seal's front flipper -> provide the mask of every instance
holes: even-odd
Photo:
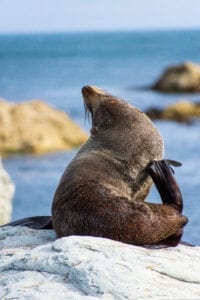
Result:
[[[180,166],[179,162],[168,160],[162,160],[160,161],[152,161],[147,167],[146,171],[152,178],[158,190],[163,202],[163,204],[167,204],[171,206],[179,213],[180,213],[180,217],[177,216],[177,225],[182,219],[182,225],[179,230],[175,233],[162,240],[157,243],[150,245],[149,248],[155,249],[167,247],[173,247],[179,244],[181,240],[183,233],[183,227],[188,221],[187,217],[181,215],[183,207],[183,201],[180,189],[173,175],[173,171],[170,165],[176,166]]]
[[[53,229],[51,217],[49,216],[34,216],[36,217],[31,217],[22,219],[5,224],[1,226],[0,227],[11,226],[25,226],[34,229]]]
[[[146,171],[152,178],[157,188],[162,199],[163,203],[168,204],[172,206],[181,213],[183,208],[183,202],[181,192],[179,187],[173,175],[173,173],[172,168],[168,165],[171,164],[175,166],[178,166],[178,162],[167,160],[162,160],[160,161],[153,161],[147,166]]]

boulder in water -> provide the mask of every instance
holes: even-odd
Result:
[[[200,118],[200,103],[192,103],[188,101],[184,100],[183,100],[169,106],[164,109],[159,109],[155,107],[153,107],[147,110],[146,113],[151,119],[157,119],[170,120],[185,123],[190,123],[196,118]]]
[[[155,83],[152,87],[153,90],[157,90],[163,92],[200,92],[200,65],[197,65],[190,62],[188,62],[178,65],[174,65],[167,68],[160,77]]]
[[[34,100],[18,104],[14,104],[1,100],[0,103],[0,154],[27,153],[34,153],[38,154],[66,150],[76,147],[85,142],[87,138],[87,134],[66,115],[65,113],[52,108],[44,102],[39,100]]]

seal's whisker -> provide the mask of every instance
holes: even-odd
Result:
[[[84,117],[84,126],[87,119],[89,123],[90,125],[91,120],[90,115],[91,115],[89,110],[86,104],[84,103],[85,116]]]

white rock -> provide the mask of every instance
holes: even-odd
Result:
[[[10,177],[3,167],[2,165],[1,158],[0,159],[0,225],[4,224],[10,221],[11,216],[12,212],[12,200],[14,193],[15,188],[13,183],[10,178]]]
[[[181,245],[175,248],[152,250],[124,244],[106,239],[90,237],[73,236],[55,240],[55,233],[50,230],[37,231],[23,227],[7,227],[0,230],[0,299],[73,299],[158,299],[200,299],[200,247],[189,247]]]

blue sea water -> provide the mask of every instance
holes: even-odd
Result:
[[[200,30],[188,31],[166,31],[95,33],[80,33],[25,35],[0,35],[0,97],[15,102],[36,98],[43,99],[53,106],[66,112],[82,127],[89,131],[89,124],[84,122],[84,110],[80,91],[82,86],[90,84],[102,87],[112,93],[125,99],[132,104],[142,109],[146,109],[152,106],[164,107],[183,98],[194,101],[200,101],[200,94],[163,94],[140,88],[150,85],[156,79],[163,69],[168,65],[190,60],[196,63],[200,63]],[[40,156],[13,156],[4,159],[4,165],[12,177],[16,185],[16,192],[14,200],[13,220],[24,217],[34,215],[50,214],[52,198],[59,179],[65,167],[75,154],[76,150]],[[176,170],[176,176],[182,191],[184,199],[184,214],[188,216],[190,221],[185,230],[184,239],[200,245],[200,125],[199,120],[190,126],[171,122],[157,121],[156,125],[164,137],[165,143],[165,157],[181,161],[184,165]],[[154,202],[159,202],[159,196],[154,188],[148,199]]]

